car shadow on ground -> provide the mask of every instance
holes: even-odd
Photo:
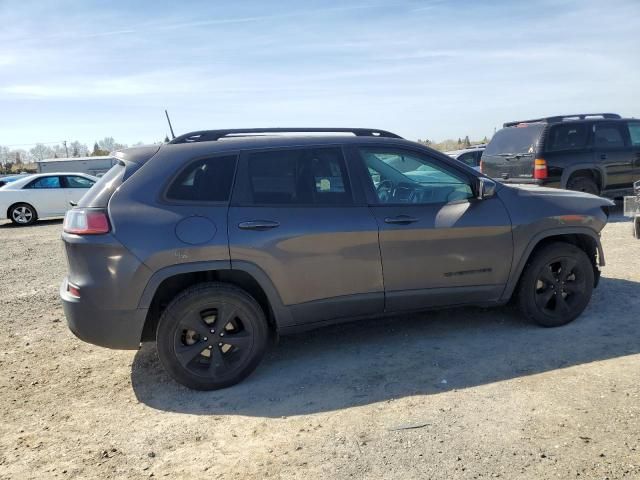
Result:
[[[573,323],[559,328],[547,329],[525,323],[514,310],[506,307],[495,309],[464,308],[346,324],[281,338],[280,343],[272,348],[254,374],[241,383],[228,389],[211,392],[190,391],[174,382],[161,370],[153,344],[145,344],[134,358],[131,377],[134,391],[139,401],[158,410],[204,415],[233,414],[268,417],[290,416],[335,410],[408,396],[435,394],[453,389],[462,389],[640,352],[640,322],[634,312],[640,311],[640,283],[603,277],[586,312]]]
[[[31,225],[23,226],[25,225],[16,225],[10,221],[2,222],[0,220],[0,229],[11,229],[15,228],[19,229],[23,228],[26,229],[30,229],[47,226],[49,225],[62,224],[64,218],[58,218],[54,219],[39,220]]]

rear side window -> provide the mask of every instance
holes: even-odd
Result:
[[[581,149],[586,146],[588,135],[588,126],[585,124],[560,124],[552,127],[550,131],[547,150],[552,152],[557,151]]]
[[[61,188],[60,181],[59,177],[55,176],[53,177],[42,177],[27,185],[25,188],[38,189],[54,189]]]
[[[634,146],[640,146],[640,123],[629,123],[628,126],[629,133],[631,140],[631,144]]]
[[[84,177],[74,176],[64,176],[63,179],[65,183],[65,188],[81,188],[88,189],[95,183],[91,180]]]
[[[291,204],[295,205],[314,204],[320,205],[343,204],[352,204],[352,197],[341,148],[312,148],[307,149],[259,152],[250,154],[248,158],[249,184],[254,204]]]
[[[619,125],[600,125],[596,124],[595,126],[594,143],[596,147],[603,148],[617,148],[624,147],[624,139],[622,131]]]
[[[534,153],[544,128],[544,124],[532,124],[522,127],[512,127],[504,128],[496,133],[491,140],[483,154],[487,156],[503,154],[511,154]]]
[[[237,160],[237,155],[226,156],[203,159],[194,162],[181,172],[171,184],[166,195],[167,199],[181,201],[196,201],[217,202],[228,201],[230,193]]]

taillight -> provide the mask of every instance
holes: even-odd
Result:
[[[546,161],[543,159],[535,159],[534,164],[533,179],[546,179],[548,176],[548,171]]]
[[[80,209],[72,209],[66,213],[63,225],[64,232],[80,235],[89,235],[104,234],[110,232],[110,227],[107,215],[104,210]]]

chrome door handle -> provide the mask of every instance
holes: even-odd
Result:
[[[405,215],[398,215],[400,216],[392,217],[387,217],[384,219],[385,223],[390,224],[399,224],[404,225],[414,223],[419,221],[419,218],[409,216]]]
[[[257,220],[253,221],[248,221],[239,223],[238,226],[240,229],[247,230],[258,230],[260,231],[275,228],[280,226],[280,222],[272,221]]]

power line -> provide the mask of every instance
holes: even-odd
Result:
[[[11,147],[15,147],[36,145],[40,144],[44,145],[61,144],[64,142],[62,141],[57,141],[53,142],[39,142],[24,144],[18,144],[2,145],[0,146]]]

